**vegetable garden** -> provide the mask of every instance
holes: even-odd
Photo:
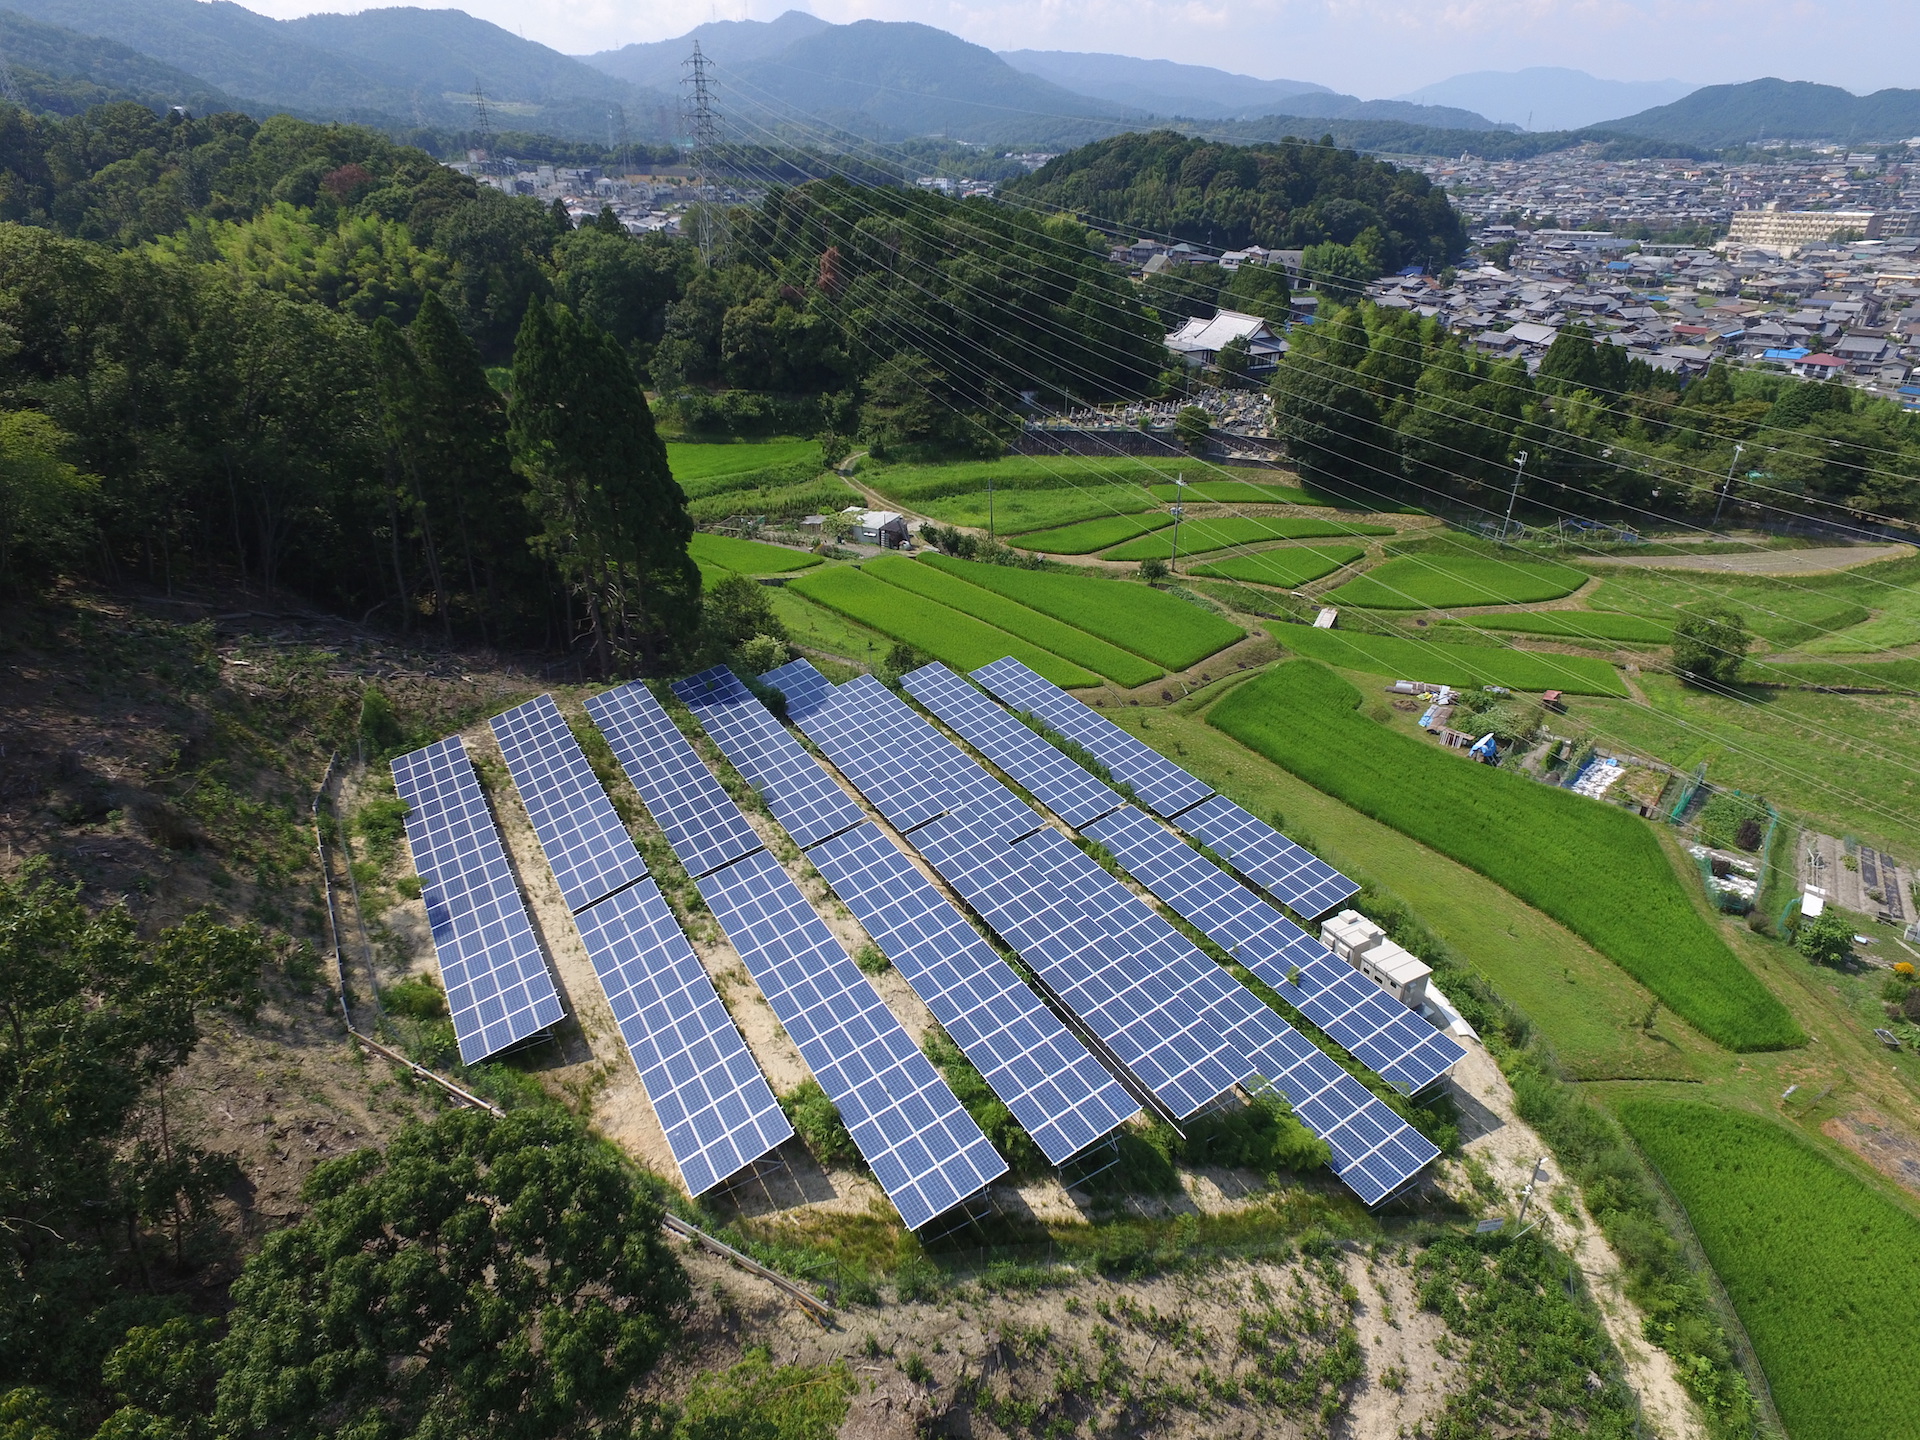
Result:
[[[1420,554],[1397,557],[1339,587],[1327,597],[1329,604],[1400,610],[1534,603],[1563,597],[1579,589],[1591,578],[1584,572],[1559,564],[1501,559],[1489,556]]]
[[[1396,678],[1468,688],[1494,684],[1525,691],[1556,689],[1572,694],[1624,697],[1629,694],[1615,666],[1598,658],[1490,646],[1456,645],[1334,629],[1321,631],[1301,624],[1270,622],[1266,627],[1288,650],[1335,666]]]
[[[1619,1104],[1620,1119],[1681,1203],[1755,1348],[1779,1412],[1794,1440],[1844,1440],[1864,1436],[1909,1436],[1920,1432],[1920,1377],[1907,1354],[1910,1338],[1920,1327],[1920,1220],[1824,1156],[1786,1127],[1759,1116],[1692,1101],[1634,1098]]]
[[[1297,662],[1285,664],[1231,692],[1209,711],[1208,722],[1335,798],[1478,871],[1589,941],[1703,1034],[1733,1050],[1769,1050],[1799,1045],[1805,1038],[1786,1010],[1696,911],[1653,831],[1629,812],[1485,767],[1382,727],[1358,714],[1359,692],[1321,665]]]

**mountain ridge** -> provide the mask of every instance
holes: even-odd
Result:
[[[1679,80],[1635,81],[1603,80],[1582,70],[1552,66],[1535,66],[1513,71],[1481,71],[1459,74],[1395,97],[1401,101],[1463,108],[1483,115],[1497,123],[1511,123],[1533,132],[1581,129],[1604,123],[1609,116],[1631,113],[1680,100],[1699,86]]]

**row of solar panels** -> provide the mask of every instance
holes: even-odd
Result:
[[[1031,967],[1044,988],[1176,1119],[1188,1118],[1237,1085],[1272,1083],[1333,1150],[1337,1172],[1371,1204],[1402,1187],[1437,1151],[1343,1071],[1022,803],[917,714],[867,676],[833,688],[804,660],[761,677],[785,692],[793,719]],[[1040,737],[937,664],[905,677],[905,687],[1027,789],[1081,818],[1104,813],[1086,832],[1121,837],[1142,825],[1285,927],[1285,938],[1321,948],[1252,893],[1088,776]],[[1338,994],[1338,1010],[1316,1006],[1339,1024],[1342,1044],[1367,1046],[1369,1062],[1412,1091],[1444,1073],[1462,1052],[1399,1007],[1341,967],[1319,970],[1289,998]],[[1313,883],[1353,893],[1352,884],[1322,865]],[[1104,743],[1108,739],[1044,696],[1054,714]]]

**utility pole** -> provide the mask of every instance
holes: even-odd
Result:
[[[989,539],[995,538],[994,501],[994,476],[989,470],[988,479],[989,521]]]
[[[718,114],[713,105],[713,85],[709,70],[710,62],[704,55],[696,38],[692,54],[684,64],[688,73],[684,76],[686,117],[693,154],[696,158],[696,188],[712,188],[714,158],[718,140]],[[704,263],[711,264],[714,241],[713,206],[701,200],[696,219],[697,236]]]
[[[1536,1162],[1530,1174],[1529,1181],[1523,1193],[1522,1205],[1516,1220],[1516,1227],[1524,1225],[1527,1211],[1533,1193],[1540,1177],[1540,1172],[1550,1157],[1542,1156]]]
[[[1734,473],[1744,448],[1743,444],[1736,443],[1726,479],[1716,505],[1711,528],[1717,529],[1719,524],[1723,507],[1733,484]]]
[[[1169,573],[1177,573],[1179,527],[1184,515],[1184,504],[1181,498],[1186,483],[1182,471],[1176,474],[1176,498],[1170,509],[1173,520],[1172,546],[1169,564]]]
[[[1524,467],[1529,457],[1528,451],[1521,450],[1517,455],[1516,462],[1515,477],[1510,495],[1509,505],[1504,519],[1500,539],[1505,540],[1510,530],[1519,489],[1521,485]]]

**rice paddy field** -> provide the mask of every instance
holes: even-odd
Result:
[[[1446,619],[1439,623],[1488,631],[1520,633],[1578,640],[1659,644],[1671,643],[1673,626],[1640,616],[1583,610],[1558,610],[1489,614]]]
[[[1793,1440],[1847,1440],[1920,1434],[1920,1375],[1909,1356],[1911,1337],[1920,1327],[1920,1221],[1778,1123],[1746,1112],[1693,1101],[1633,1097],[1616,1106],[1622,1122],[1684,1209],[1767,1374],[1773,1400]]]
[[[959,669],[970,670],[1010,654],[1063,688],[1098,684],[1096,674],[1024,639],[930,599],[875,578],[852,566],[831,566],[796,579],[788,587],[801,595]]]
[[[1292,486],[1233,480],[1202,480],[1185,485],[1158,484],[1151,487],[1152,497],[1166,504],[1179,499],[1228,504],[1290,504],[1308,506],[1331,506],[1334,502],[1329,498]]]
[[[817,440],[793,440],[761,442],[712,443],[667,441],[669,469],[690,495],[705,493],[718,482],[775,467],[805,465],[815,469],[821,468],[821,450]]]
[[[789,548],[698,531],[689,543],[689,552],[705,573],[710,568],[747,576],[778,574],[814,567],[822,562],[819,556]]]
[[[1638,569],[1630,572],[1608,567],[1589,602],[1597,608],[1640,614],[1672,624],[1678,612],[1709,604],[1726,605],[1739,613],[1748,629],[1775,650],[1837,655],[1867,654],[1920,643],[1920,558],[1891,560],[1847,571],[1787,577],[1772,577]]]
[[[1289,651],[1339,667],[1395,678],[1474,688],[1491,684],[1531,693],[1555,689],[1571,694],[1626,697],[1629,691],[1615,666],[1598,658],[1483,646],[1455,645],[1333,629],[1319,630],[1300,624],[1269,622],[1266,628]]]
[[[1393,535],[1392,527],[1313,517],[1281,516],[1260,517],[1220,516],[1188,520],[1179,527],[1180,556],[1196,555],[1234,546],[1271,540]],[[1104,559],[1123,561],[1174,558],[1172,531],[1158,531],[1105,552]]]
[[[689,497],[689,509],[696,523],[710,523],[737,515],[792,517],[846,506],[860,499],[859,492],[823,467],[818,442],[811,440],[721,443],[667,442],[670,469]]]
[[[1733,1051],[1773,1050],[1801,1044],[1805,1037],[1781,1002],[1747,969],[1695,908],[1649,825],[1627,811],[1476,764],[1361,716],[1361,693],[1323,665],[1291,661],[1235,688],[1208,711],[1208,723],[1349,806],[1474,869],[1584,938],[1702,1034]]]
[[[1320,579],[1361,558],[1366,553],[1363,547],[1340,545],[1280,547],[1200,565],[1192,570],[1195,575],[1245,581],[1280,587],[1291,587]]]
[[[1237,625],[1205,608],[1135,582],[990,565],[942,555],[926,555],[921,561],[1097,636],[1169,670],[1182,670],[1244,637]]]
[[[1038,612],[1003,595],[926,564],[900,556],[882,556],[860,567],[867,575],[990,624],[1127,688],[1159,678],[1162,672],[1158,666],[1070,624]]]
[[[1589,582],[1585,572],[1561,564],[1500,559],[1491,556],[1424,553],[1396,557],[1339,587],[1326,597],[1329,604],[1393,610],[1407,610],[1535,603],[1565,597]]]
[[[1172,517],[1164,512],[1151,512],[1135,515],[1111,515],[1015,536],[1010,541],[1019,548],[1046,554],[1081,555],[1101,550],[1172,524]]]

